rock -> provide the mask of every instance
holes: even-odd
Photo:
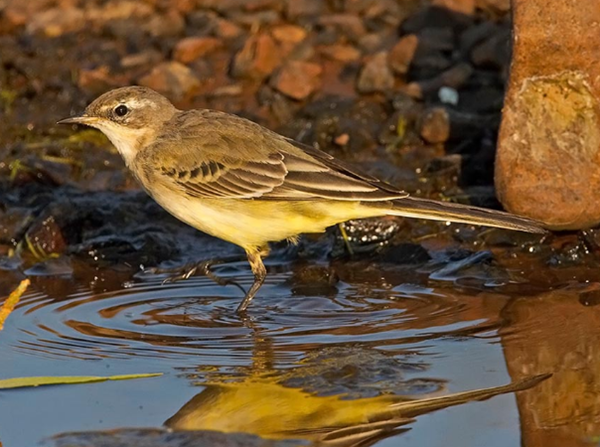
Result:
[[[270,75],[280,62],[280,57],[279,50],[273,38],[268,33],[259,33],[249,37],[246,41],[243,47],[235,56],[233,62],[232,71],[233,77],[257,79],[263,79]]]
[[[179,100],[191,93],[200,86],[200,81],[188,67],[178,62],[173,61],[171,62],[164,62],[155,67],[151,72],[139,80],[140,85],[148,87],[158,91],[166,95],[175,100]]]
[[[275,26],[270,29],[271,34],[277,42],[288,42],[296,44],[302,42],[307,36],[307,31],[303,28],[299,26],[288,24],[281,25]]]
[[[480,9],[494,12],[499,15],[503,15],[508,13],[511,8],[511,0],[475,0],[476,6]]]
[[[156,65],[163,59],[163,55],[159,52],[155,50],[146,50],[138,53],[130,54],[123,57],[120,62],[121,67],[126,68],[142,67],[150,65]]]
[[[345,133],[343,133],[334,138],[334,143],[340,146],[345,146],[349,143],[350,139],[350,138],[349,134]]]
[[[335,29],[337,33],[347,36],[351,41],[356,41],[366,34],[367,31],[362,21],[358,16],[350,14],[331,14],[321,16],[319,20],[319,25],[325,27],[331,27]]]
[[[243,33],[243,29],[231,21],[224,19],[217,19],[216,24],[215,35],[223,39],[229,40],[239,38]]]
[[[403,36],[394,46],[390,52],[388,58],[388,63],[395,73],[403,75],[407,73],[418,45],[418,40],[417,36],[413,34],[408,34],[410,35]]]
[[[358,47],[364,52],[369,54],[378,52],[388,48],[392,46],[396,39],[396,33],[388,30],[382,32],[370,33],[363,35],[358,41]]]
[[[449,87],[455,89],[461,88],[469,79],[473,75],[474,71],[473,67],[467,63],[460,63],[443,72],[439,75],[433,78],[420,81],[411,82],[404,87],[404,91],[411,97],[421,99],[439,91],[440,88],[445,87]]]
[[[578,0],[576,4],[571,2],[555,2],[552,8],[545,8],[545,3],[538,0],[518,0],[513,3],[515,18],[514,53],[498,142],[495,170],[495,182],[500,201],[511,212],[531,217],[546,223],[549,228],[562,230],[588,228],[600,224],[600,208],[597,203],[600,192],[600,178],[598,171],[600,164],[600,94],[597,81],[600,77],[597,41],[598,33],[594,26],[600,19],[600,9],[596,0]],[[565,38],[565,23],[569,24],[569,38]]]
[[[502,29],[486,40],[478,45],[475,46],[471,52],[471,60],[475,66],[481,66],[491,68],[501,69],[509,65],[511,57],[510,42],[511,30],[507,28],[508,29]]]
[[[300,18],[308,16],[317,16],[321,15],[324,11],[325,5],[322,0],[287,0],[286,5],[286,14],[287,18],[291,21],[295,21]]]
[[[433,144],[446,142],[450,136],[450,118],[448,113],[443,107],[435,107],[425,111],[425,112],[421,119],[420,126],[420,136],[426,141]]]
[[[476,0],[433,0],[432,4],[436,6],[444,7],[453,11],[467,15],[473,15],[475,10],[475,6]]]
[[[481,42],[489,38],[499,30],[499,26],[495,23],[490,21],[484,21],[465,30],[459,37],[459,49],[464,54],[469,54],[474,47]]]
[[[171,10],[165,14],[153,14],[150,20],[142,27],[154,37],[165,37],[178,36],[182,34],[185,26],[184,18],[180,13],[175,10]]]
[[[26,29],[28,33],[33,34],[42,33],[48,37],[56,37],[68,33],[72,33],[80,31],[86,27],[86,19],[84,11],[81,9],[70,7],[68,8],[54,8],[36,13],[27,25]]]
[[[371,58],[364,66],[361,71],[358,79],[357,88],[359,92],[364,93],[384,92],[394,88],[394,77],[392,72],[387,63],[388,57],[387,52],[380,52]]]
[[[179,41],[176,45],[173,51],[173,59],[184,64],[189,63],[214,51],[222,46],[222,41],[213,37],[188,37]]]
[[[281,25],[270,28],[270,33],[277,43],[280,49],[282,57],[286,58],[289,56],[295,59],[305,59],[311,57],[313,50],[311,45],[301,45],[305,42],[307,35],[307,31],[301,27],[293,25]]]
[[[344,62],[351,62],[359,60],[361,56],[361,52],[353,46],[349,45],[339,44],[323,46],[320,49],[321,54],[333,60]]]
[[[92,96],[96,96],[109,90],[118,87],[130,84],[128,77],[122,75],[118,76],[112,76],[108,67],[103,66],[98,68],[89,70],[80,70],[78,77],[78,87]]]
[[[301,100],[305,99],[320,88],[321,82],[320,78],[322,71],[321,66],[315,63],[299,61],[288,61],[271,80],[271,85],[277,90],[285,95],[297,100]]]
[[[26,232],[25,238],[28,242],[27,246],[35,257],[40,260],[48,258],[52,255],[64,253],[67,248],[67,243],[60,227],[55,220],[54,216],[50,215],[36,221],[32,225]]]
[[[238,24],[251,29],[260,29],[268,25],[274,24],[280,21],[281,17],[277,11],[268,10],[251,13],[244,11],[231,14],[227,16]]]

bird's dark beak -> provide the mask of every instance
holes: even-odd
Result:
[[[90,116],[83,114],[85,115],[71,117],[63,119],[57,122],[57,124],[78,124],[91,126],[92,125],[98,121],[98,118]]]

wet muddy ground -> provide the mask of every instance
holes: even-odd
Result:
[[[245,320],[233,313],[243,294],[233,286],[221,287],[202,275],[164,286],[163,277],[142,270],[240,254],[239,248],[200,233],[176,221],[139,190],[114,149],[98,132],[56,127],[53,122],[79,111],[98,94],[117,86],[139,83],[161,90],[182,108],[211,107],[244,115],[278,131],[360,165],[365,170],[417,195],[495,207],[492,162],[510,53],[510,15],[504,1],[478,1],[475,10],[464,9],[469,2],[443,2],[455,10],[418,1],[107,1],[0,1],[0,300],[27,276],[33,283],[0,333],[0,378],[60,375],[102,375],[161,372],[158,378],[0,392],[0,443],[3,447],[50,446],[182,446],[202,442],[208,445],[308,445],[351,435],[337,445],[592,446],[600,442],[599,370],[600,236],[595,230],[540,236],[395,218],[351,222],[324,235],[305,235],[297,246],[277,243],[266,263],[270,275]],[[408,396],[417,400],[495,386],[549,372],[553,376],[525,391],[501,395],[481,402],[456,402],[390,415],[388,407]],[[246,262],[217,265],[215,272],[247,287],[253,280]]]

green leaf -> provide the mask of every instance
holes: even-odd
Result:
[[[48,385],[76,384],[100,382],[110,380],[128,380],[161,376],[163,373],[150,373],[148,374],[137,374],[106,376],[68,376],[46,377],[27,377],[7,379],[0,380],[0,390],[5,389],[28,387],[34,387]]]

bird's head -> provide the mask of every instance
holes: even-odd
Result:
[[[171,119],[177,110],[168,99],[151,89],[137,86],[132,86],[115,89],[100,96],[87,107],[82,115],[63,119],[57,123],[62,124],[80,124],[96,128],[103,132],[115,146],[129,165],[139,150],[151,143],[165,122]]]

